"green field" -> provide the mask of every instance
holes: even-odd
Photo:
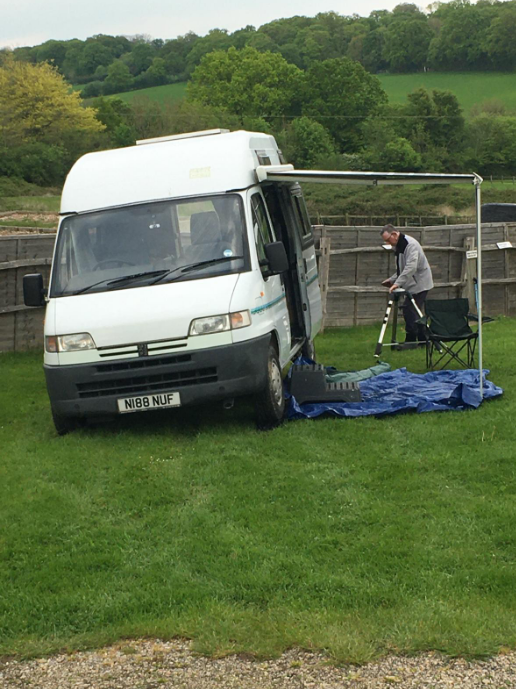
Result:
[[[407,94],[417,88],[449,90],[456,94],[467,116],[472,106],[490,100],[496,99],[504,103],[508,110],[516,110],[516,73],[484,72],[447,73],[433,72],[426,73],[391,75],[383,74],[377,75],[391,102],[396,103],[405,103]],[[113,94],[129,102],[137,96],[145,96],[160,103],[173,102],[184,97],[187,83],[172,84],[116,94]]]
[[[504,103],[508,110],[516,110],[516,73],[484,72],[446,73],[428,72],[426,73],[391,75],[377,75],[391,102],[396,103],[405,103],[407,94],[416,89],[422,87],[428,89],[450,90],[456,95],[466,115],[468,115],[472,106],[490,100],[496,99]]]
[[[514,459],[516,436],[516,375],[512,355],[516,320],[501,319],[485,327],[485,366],[492,369],[491,379],[507,390],[502,398],[486,403],[476,411],[402,415],[381,419],[329,419],[290,422],[267,434],[255,431],[250,405],[240,402],[231,413],[217,406],[140,414],[57,438],[51,422],[40,353],[0,355],[0,524],[0,654],[32,654],[99,645],[122,638],[146,636],[193,638],[198,651],[216,654],[238,652],[273,656],[290,647],[324,650],[333,660],[362,662],[388,652],[409,653],[436,648],[449,654],[486,655],[516,644],[516,469]],[[316,341],[320,361],[347,370],[371,365],[379,327],[328,331]],[[385,354],[388,361],[424,372],[424,351]]]
[[[125,101],[130,103],[135,97],[146,97],[153,101],[157,101],[161,104],[172,103],[184,97],[187,84],[184,82],[160,86],[114,94],[113,97],[118,97]]]

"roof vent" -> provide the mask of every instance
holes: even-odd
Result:
[[[145,139],[136,141],[136,145],[140,145],[158,143],[177,140],[200,137],[229,133],[229,129],[213,129],[209,130],[206,130],[175,135]]]

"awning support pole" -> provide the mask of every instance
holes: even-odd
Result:
[[[481,230],[481,189],[480,187],[482,179],[475,179],[476,209],[476,226],[477,264],[478,308],[477,306],[478,323],[478,356],[479,378],[479,387],[480,397],[483,398],[483,345],[482,326],[483,322],[482,317],[482,253]]]

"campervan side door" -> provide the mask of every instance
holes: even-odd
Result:
[[[291,184],[289,188],[290,201],[289,205],[290,225],[292,230],[296,256],[297,275],[301,297],[306,337],[312,340],[319,331],[322,320],[322,304],[318,278],[318,272],[313,233],[307,209],[299,184]]]

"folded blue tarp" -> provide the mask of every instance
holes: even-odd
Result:
[[[408,372],[405,367],[394,371],[381,374],[361,382],[360,387],[363,398],[361,402],[347,403],[307,403],[299,406],[294,397],[290,397],[287,415],[288,419],[314,418],[323,414],[348,417],[369,416],[380,416],[413,410],[419,413],[433,411],[463,410],[477,408],[482,402],[479,391],[479,373],[477,369],[435,371],[424,374],[416,374]],[[504,391],[486,379],[489,370],[484,370],[483,399],[490,399],[502,395]]]

